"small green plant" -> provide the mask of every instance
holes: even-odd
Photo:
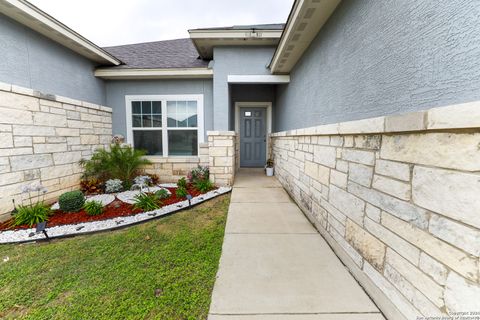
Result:
[[[187,181],[185,177],[183,177],[177,181],[177,187],[179,188],[183,188],[187,189]]]
[[[171,195],[169,193],[166,189],[161,189],[157,191],[156,190],[155,195],[157,198],[158,199],[162,200],[167,198]]]
[[[185,198],[188,194],[188,192],[186,188],[182,186],[181,188],[180,186],[176,189],[175,193],[176,191],[176,196],[179,198]]]
[[[38,202],[32,205],[20,205],[17,209],[17,211],[13,218],[13,226],[27,225],[32,226],[39,223],[47,220],[52,210],[42,202]]]
[[[64,193],[59,197],[59,209],[65,212],[76,212],[80,210],[83,206],[85,202],[85,198],[82,192],[77,190],[78,191],[72,191]]]
[[[144,211],[151,211],[160,208],[159,201],[155,194],[141,193],[136,196],[135,195],[134,205],[133,205],[135,209],[140,209]]]
[[[105,192],[108,193],[112,193],[121,192],[123,189],[123,184],[121,180],[119,179],[109,179],[111,180],[107,180],[105,184]]]
[[[209,180],[199,180],[195,182],[195,188],[202,193],[205,193],[209,191],[214,187],[213,183]]]
[[[266,167],[269,168],[273,168],[274,166],[274,162],[272,158],[269,158],[266,163]]]
[[[103,205],[100,201],[90,200],[91,201],[86,201],[83,207],[87,214],[91,216],[94,216],[99,215],[103,213]]]
[[[198,166],[198,167],[190,171],[187,176],[190,183],[195,183],[200,180],[209,180],[209,167],[205,166]]]

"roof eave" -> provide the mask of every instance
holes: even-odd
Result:
[[[99,68],[95,70],[95,76],[100,78],[113,80],[142,79],[207,79],[213,77],[213,70],[208,68],[167,68],[147,69],[137,68],[133,69],[121,68]]]
[[[270,69],[273,74],[288,74],[292,69],[307,49],[312,41],[337,7],[341,0],[326,0],[322,1],[302,0],[296,0],[293,5],[280,41],[270,63]]]
[[[0,12],[22,24],[60,44],[85,57],[92,61],[103,64],[120,65],[122,62],[118,59],[90,41],[30,3],[24,0],[0,0]]]

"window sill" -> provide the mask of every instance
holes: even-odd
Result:
[[[160,156],[147,156],[145,157],[153,163],[199,163],[200,161],[200,157],[198,156],[170,156],[166,157]]]

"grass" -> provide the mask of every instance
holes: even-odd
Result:
[[[0,318],[5,319],[206,319],[222,246],[229,196],[221,196],[194,208],[159,220],[117,231],[54,241],[48,243],[0,246]]]

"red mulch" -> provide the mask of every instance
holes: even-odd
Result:
[[[104,207],[104,211],[101,215],[93,216],[88,215],[83,209],[77,212],[64,212],[60,210],[56,210],[52,216],[48,219],[47,226],[50,227],[69,224],[76,224],[86,222],[104,220],[117,217],[134,215],[143,212],[141,209],[133,209],[133,205],[125,203],[116,199],[111,203]],[[170,205],[185,200],[185,198],[178,198],[175,193],[175,188],[166,188],[171,192],[171,196],[169,198],[162,200],[162,206]],[[0,231],[7,230],[27,229],[31,226],[25,225],[15,227],[11,227],[11,220],[10,220],[0,224]],[[189,185],[188,192],[194,197],[200,195],[201,193],[193,187]]]

